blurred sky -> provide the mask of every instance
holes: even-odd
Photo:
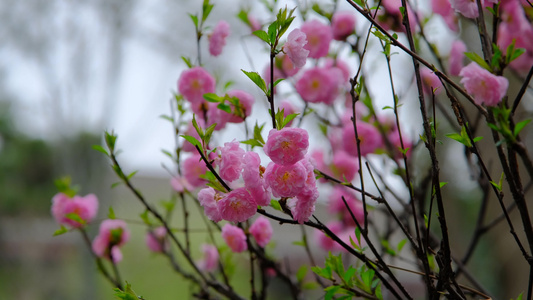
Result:
[[[105,129],[114,130],[119,136],[119,148],[124,150],[120,158],[131,168],[153,173],[164,172],[160,162],[171,163],[159,150],[174,148],[173,132],[170,123],[158,117],[170,112],[170,100],[180,74],[186,67],[180,56],[188,56],[194,62],[196,58],[196,49],[194,27],[186,13],[200,13],[201,1],[147,1],[95,0],[91,1],[35,0],[22,1],[4,0],[0,2],[0,95],[13,101],[12,110],[20,127],[29,135],[54,141],[84,131],[100,133]],[[202,50],[202,63],[215,74],[218,83],[235,80],[234,88],[240,88],[254,94],[258,100],[251,119],[267,122],[266,102],[239,69],[262,71],[267,62],[268,55],[258,40],[250,35],[250,30],[235,17],[241,7],[247,7],[263,24],[268,22],[263,5],[252,5],[250,1],[227,0],[223,2],[214,1],[215,7],[206,25],[212,26],[222,18],[231,24],[231,36],[221,56],[214,58]],[[389,105],[390,95],[385,68],[376,68],[369,57],[369,67],[377,71],[370,73],[368,80],[375,80],[377,107]],[[396,92],[407,94],[411,75],[399,71],[396,83],[407,87]],[[241,127],[233,127],[228,135],[243,134]],[[359,18],[358,30],[365,30],[367,24]],[[340,1],[340,9],[349,9],[345,1]],[[203,39],[202,48],[206,51],[207,40]],[[290,7],[299,1],[286,1]],[[446,38],[439,43],[446,49]],[[396,59],[397,66],[401,66],[403,59]],[[350,62],[354,71],[356,67],[356,60]],[[299,5],[305,5],[306,1],[300,1]],[[252,64],[247,57],[252,57]]]

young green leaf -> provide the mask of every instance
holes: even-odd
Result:
[[[471,60],[474,62],[478,63],[477,64],[490,72],[492,72],[492,69],[484,59],[476,53],[474,52],[465,52],[464,54]]]
[[[61,225],[59,229],[54,232],[53,236],[56,236],[61,235],[68,232],[68,230],[65,226]]]
[[[241,69],[242,72],[253,82],[266,94],[267,94],[267,91],[266,84],[262,77],[256,72],[249,72]]]

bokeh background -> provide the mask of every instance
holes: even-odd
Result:
[[[109,188],[115,179],[104,156],[90,147],[102,143],[103,130],[114,130],[119,136],[118,147],[124,150],[119,159],[127,171],[139,170],[133,181],[153,204],[172,197],[169,173],[162,165],[172,168],[171,161],[160,151],[173,149],[175,142],[171,125],[158,116],[169,113],[171,100],[180,72],[187,67],[180,56],[195,58],[196,49],[194,28],[186,13],[200,13],[201,1],[171,0],[102,0],[80,1],[56,0],[0,0],[0,299],[113,299],[112,287],[99,276],[81,237],[74,233],[52,237],[57,227],[49,212],[52,196],[56,193],[54,179],[67,175],[80,187],[80,194],[95,193],[100,200],[100,218],[104,219],[111,205],[119,218],[130,220],[133,240],[124,247],[124,263],[120,265],[123,275],[145,299],[180,299],[188,296],[189,285],[166,266],[166,260],[150,253],[144,245],[145,227],[136,223],[143,208],[123,186]],[[472,271],[488,289],[497,295],[517,296],[524,280],[520,275],[523,267],[515,258],[519,257],[503,223],[483,240],[472,262]],[[203,60],[221,81],[234,80],[236,85],[260,97],[252,88],[239,69],[262,71],[268,57],[243,23],[234,18],[223,18],[231,24],[231,38],[221,57],[214,59],[204,51]],[[472,183],[472,176],[463,169],[453,169],[443,165],[443,181],[449,181],[449,216],[455,247],[465,251],[473,227],[472,218],[477,214],[481,194]],[[263,23],[269,22],[263,6],[250,1],[226,0],[217,2],[209,23],[213,25],[224,16],[235,16],[241,8],[248,8]],[[301,248],[292,244],[290,233],[299,234],[299,228],[277,228],[274,238],[278,240],[276,251],[288,257],[296,257]],[[415,138],[419,129],[416,100],[402,107],[407,134]],[[370,77],[376,85],[375,101],[387,101],[388,82],[382,79],[387,74],[371,64],[367,67],[377,69]],[[449,49],[449,36],[441,33],[442,22],[428,26],[429,37],[445,52]],[[396,83],[405,86],[404,95],[417,98],[404,71],[396,71]],[[452,151],[443,151],[443,160],[460,160],[461,146]],[[257,103],[252,118],[265,119],[266,103]],[[234,282],[247,282],[245,270],[234,275]],[[202,233],[193,238],[193,249],[206,240]],[[311,5],[306,1],[286,1],[290,5]],[[242,134],[242,128],[233,127],[230,136]],[[399,55],[393,66],[401,66],[403,55]],[[531,96],[527,95],[525,105],[531,106]],[[469,29],[461,33],[466,36],[474,33]],[[196,211],[192,209],[193,219],[199,219]],[[411,278],[414,287],[418,278]],[[490,216],[499,215],[496,209]],[[341,3],[340,9],[349,9]]]

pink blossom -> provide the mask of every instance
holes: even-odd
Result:
[[[302,68],[306,64],[306,60],[308,56],[310,51],[303,48],[307,43],[306,34],[298,29],[294,29],[287,37],[287,41],[283,47],[283,52],[285,52],[292,62],[296,68]]]
[[[219,201],[224,197],[212,188],[208,187],[203,189],[199,191],[197,196],[201,206],[204,208],[204,212],[207,217],[214,222],[218,222],[222,220],[222,217],[219,210],[217,203]]]
[[[218,250],[214,245],[208,244],[202,244],[201,247],[203,255],[203,259],[197,262],[197,265],[200,270],[207,272],[212,272],[216,270],[218,266],[219,254]]]
[[[314,167],[310,161],[309,157],[300,162],[304,167],[307,173],[307,175],[304,187],[298,195],[294,198],[289,199],[288,205],[291,210],[294,219],[298,221],[301,224],[309,220],[315,209],[316,200],[318,199],[319,193],[316,185],[316,181],[314,173]]]
[[[450,0],[451,5],[454,10],[462,14],[464,17],[472,19],[477,18],[479,15],[478,7],[477,5],[477,1],[467,0]],[[484,2],[483,0],[481,1],[482,7],[484,6]]]
[[[344,144],[343,137],[343,129],[338,127],[330,127],[329,129],[328,127],[327,137],[329,141],[329,143],[333,152],[342,151],[343,151],[343,142]],[[351,120],[348,119],[347,121],[342,121],[342,124],[350,124]]]
[[[461,82],[465,87],[466,91],[474,96],[474,101],[478,104],[484,104],[488,106],[495,106],[499,104],[507,92],[508,84],[508,80],[504,77],[495,75],[473,62],[461,69],[460,76],[462,77]]]
[[[527,17],[522,6],[516,1],[502,1],[500,9],[502,21],[498,27],[498,45],[504,53],[509,45],[515,40],[515,48],[523,48],[527,51],[511,62],[510,66],[515,70],[521,73],[527,72],[533,64],[533,27]]]
[[[383,144],[381,135],[377,129],[372,125],[368,123],[360,121],[356,122],[358,132],[358,136],[360,141],[360,145],[361,155],[364,156],[370,153],[372,153]],[[345,151],[350,154],[357,156],[358,154],[357,143],[355,137],[355,132],[353,127],[351,124],[347,124],[343,129],[343,135],[342,135],[344,142],[343,146]]]
[[[350,12],[346,11],[338,11],[333,15],[332,20],[332,29],[333,39],[342,41],[346,39],[350,35],[355,32],[356,19],[354,14]]]
[[[218,22],[213,31],[208,37],[209,43],[209,51],[211,55],[216,56],[220,55],[222,53],[222,49],[226,43],[226,39],[230,33],[230,26],[226,21],[222,20]]]
[[[433,72],[429,69],[425,67],[421,67],[423,68],[420,68],[420,73],[422,81],[423,86],[423,90],[426,94],[430,95],[434,92],[436,94],[438,94],[442,88],[442,84],[440,81],[438,76]]]
[[[68,225],[74,228],[79,228],[92,221],[96,217],[99,205],[97,197],[93,194],[89,194],[83,197],[81,196],[75,196],[71,198],[62,193],[58,193],[53,197],[51,211],[55,219],[59,224]]]
[[[216,124],[215,130],[219,130],[224,129],[226,125],[230,120],[232,117],[232,115],[223,110],[222,110],[217,107],[219,103],[208,102],[204,107],[208,108],[207,109],[206,115],[207,119],[207,126],[211,126],[212,124]]]
[[[223,219],[232,222],[243,222],[247,220],[255,214],[257,209],[257,205],[254,199],[246,189],[247,188],[241,187],[233,190],[227,194],[224,198],[217,202],[220,214]]]
[[[250,14],[249,13],[247,17],[249,25],[252,32],[256,31],[261,29],[262,27],[261,23],[253,16]]]
[[[300,68],[297,68],[293,63],[290,58],[286,55],[281,54],[281,55],[276,56],[275,61],[275,69],[276,67],[279,71],[280,70],[284,77],[289,77],[293,76],[299,72]]]
[[[410,157],[411,153],[411,149],[413,145],[411,140],[402,132],[402,140],[401,142],[400,140],[400,136],[399,131],[395,124],[388,134],[387,137],[392,145],[395,149],[394,156],[394,158],[399,159],[403,157],[402,153],[400,151],[402,148],[402,143],[403,141],[403,149],[407,149],[406,156]]]
[[[100,224],[99,233],[94,239],[92,243],[92,249],[96,256],[109,259],[116,263],[120,262],[122,259],[122,254],[119,247],[126,243],[130,237],[130,233],[125,222],[123,220],[113,219],[107,219]]]
[[[207,182],[205,179],[200,178],[200,176],[206,173],[207,169],[206,165],[202,160],[200,154],[196,153],[183,161],[182,166],[183,174],[185,178],[190,184],[193,187],[199,187],[203,185]]]
[[[227,181],[233,181],[239,178],[242,170],[243,164],[243,158],[245,151],[239,147],[239,142],[235,140],[231,142],[225,143],[223,147],[220,147],[221,158],[220,163],[219,170],[219,174],[221,178]]]
[[[256,241],[259,246],[264,247],[268,244],[272,236],[272,229],[271,225],[269,221],[266,217],[262,216],[259,216],[251,226],[250,225],[249,231],[252,235]]]
[[[194,189],[189,183],[186,178],[178,175],[173,177],[172,178],[170,182],[170,183],[172,187],[175,191],[180,193],[186,191],[191,191]]]
[[[465,57],[465,54],[464,54],[467,50],[466,46],[463,41],[459,40],[457,40],[452,43],[452,45],[449,58],[449,70],[450,74],[454,76],[458,76],[460,71],[464,66],[463,62]]]
[[[433,12],[442,16],[447,26],[453,31],[457,31],[458,28],[457,23],[457,18],[449,0],[432,0],[431,3]]]
[[[403,5],[400,0],[382,0],[381,5],[385,8],[378,13],[378,19],[380,23],[385,29],[390,30],[401,32],[405,31],[405,28],[403,24],[403,16],[399,8]],[[412,31],[415,31],[416,27],[416,17],[411,9],[409,5],[407,7],[407,13],[409,20],[409,24]]]
[[[250,193],[254,199],[257,204],[261,206],[266,206],[270,205],[271,195],[270,189],[263,178],[263,175],[265,168],[260,165],[260,158],[258,154],[251,151],[247,151],[244,156],[244,163],[242,175],[244,181],[245,187]]]
[[[308,57],[315,58],[320,58],[328,55],[330,43],[333,38],[333,35],[331,29],[328,25],[324,24],[317,20],[306,21],[301,27],[301,31],[307,36],[307,44],[304,45],[304,48],[310,51]]]
[[[195,67],[190,69],[183,71],[178,81],[178,92],[183,95],[186,100],[190,102],[193,110],[198,115],[203,116],[201,106],[206,106],[207,104],[203,97],[205,93],[215,93],[215,80],[203,67]]]
[[[164,226],[160,226],[148,232],[145,239],[146,244],[149,249],[154,252],[162,252],[170,246],[167,239],[166,240],[167,231],[165,227]]]
[[[242,123],[246,117],[250,116],[252,111],[252,107],[254,102],[254,99],[252,95],[244,91],[240,90],[231,90],[226,94],[230,97],[238,99],[238,106],[231,104],[230,105],[232,109],[232,114],[227,122],[236,123]]]
[[[329,68],[336,68],[341,71],[341,75],[342,75],[341,79],[341,83],[348,83],[350,78],[351,78],[351,73],[350,68],[347,63],[343,60],[338,58],[336,59],[327,58],[325,62],[325,63],[324,67]],[[338,71],[333,71],[336,72]]]
[[[305,71],[296,83],[296,89],[298,93],[304,101],[315,103],[321,103],[332,104],[338,95],[340,85],[342,82],[342,72],[337,68],[323,68],[315,67]]]
[[[307,177],[307,172],[304,166],[299,162],[295,164],[287,166],[270,163],[267,167],[264,174],[265,181],[270,187],[274,196],[277,197],[293,197],[302,192],[305,186]]]
[[[357,199],[355,194],[346,188],[341,186],[336,186],[330,195],[329,199],[329,203],[328,207],[330,212],[334,214],[340,214],[343,218],[345,224],[349,224],[355,227],[355,223],[353,220],[349,211],[343,201],[342,198],[343,196],[347,204],[357,221],[361,224],[364,222],[364,210],[363,203],[358,199]]]
[[[354,178],[356,173],[359,169],[359,164],[357,158],[348,154],[344,151],[338,151],[334,153],[332,163],[330,167],[332,171],[334,177],[341,180],[346,180],[350,183]]]
[[[315,238],[319,246],[323,249],[327,251],[338,252],[342,251],[343,248],[329,236],[320,230],[316,230]],[[341,221],[331,221],[326,224],[326,226],[329,230],[336,235],[340,234],[343,230],[344,227]]]
[[[246,236],[243,230],[236,226],[226,223],[222,229],[221,233],[223,238],[232,251],[238,253],[245,251],[247,249]]]
[[[284,129],[278,130],[274,129],[270,130],[268,138],[264,148],[265,154],[271,158],[273,162],[282,165],[291,165],[303,159],[307,151],[309,144],[309,136],[306,129],[285,127]]]

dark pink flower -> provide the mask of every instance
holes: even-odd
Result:
[[[331,23],[333,36],[334,40],[344,40],[350,35],[355,32],[356,19],[354,14],[352,12],[344,11],[339,11],[334,13]]]
[[[246,117],[250,116],[252,112],[252,108],[254,101],[254,99],[252,95],[244,91],[240,90],[232,90],[228,91],[227,95],[234,98],[238,98],[238,106],[231,104],[230,105],[232,109],[232,114],[227,122],[236,123],[242,123]]]
[[[230,33],[230,26],[226,21],[222,20],[218,22],[213,31],[208,37],[209,43],[209,51],[211,55],[216,56],[221,54],[222,50],[226,43],[226,39]]]
[[[359,169],[358,159],[355,157],[346,153],[345,151],[336,151],[333,156],[333,160],[329,168],[332,170],[332,175],[336,178],[340,180],[346,180],[350,183],[355,177],[355,175]]]
[[[449,58],[449,70],[450,74],[454,76],[458,76],[460,71],[464,66],[464,62],[465,54],[464,54],[467,50],[466,46],[463,41],[459,40],[457,40],[453,42],[450,53]]]
[[[371,124],[361,121],[357,121],[357,125],[358,135],[360,141],[360,145],[361,155],[364,156],[370,153],[373,153],[377,149],[381,147],[383,143],[381,135],[377,129]],[[344,143],[343,142],[344,150],[349,154],[357,156],[358,154],[357,143],[355,137],[355,132],[352,124],[347,124],[343,129],[343,135],[342,135]]]
[[[298,29],[294,29],[287,37],[287,41],[283,47],[283,52],[285,52],[296,68],[302,68],[306,64],[306,60],[309,54],[309,50],[303,49],[307,42],[306,34]]]
[[[463,68],[459,75],[462,77],[461,81],[468,93],[474,96],[474,101],[478,104],[484,104],[487,106],[495,106],[499,104],[506,93],[509,83],[505,77],[492,74],[492,73],[473,62]]]
[[[272,236],[272,229],[271,225],[269,221],[266,217],[262,216],[259,216],[251,226],[250,225],[249,231],[252,235],[256,241],[259,246],[264,247],[268,244]]]
[[[208,181],[199,177],[207,172],[207,168],[205,164],[202,160],[200,154],[196,153],[184,160],[182,164],[183,175],[187,181],[191,186],[195,188],[203,185]]]
[[[312,21],[307,21],[301,26],[301,30],[307,37],[307,44],[303,47],[309,51],[308,57],[315,58],[319,58],[327,56],[329,49],[330,43],[333,38],[333,35],[331,29],[328,25],[324,24],[317,20],[310,20]]]
[[[257,204],[261,206],[266,206],[270,205],[271,195],[270,189],[263,178],[263,174],[265,169],[259,164],[261,163],[259,155],[256,153],[251,151],[247,151],[244,156],[244,163],[242,175],[244,181],[245,187],[250,193],[254,199]]]
[[[208,244],[202,244],[201,247],[203,255],[203,259],[197,262],[197,265],[200,270],[207,272],[212,272],[216,270],[218,266],[219,254],[218,250],[214,245]]]
[[[217,202],[218,207],[221,217],[225,220],[232,222],[243,222],[247,220],[255,214],[257,209],[257,205],[254,199],[246,189],[245,187],[235,189],[230,192],[223,198]]]
[[[147,246],[151,251],[156,252],[162,252],[166,250],[170,246],[167,239],[166,240],[167,231],[165,227],[164,226],[160,226],[152,230],[148,231],[145,241]]]
[[[226,223],[222,229],[221,233],[223,238],[232,251],[238,253],[245,251],[247,249],[246,236],[243,230],[236,226]]]
[[[285,127],[284,129],[278,130],[274,129],[270,130],[268,138],[264,148],[265,154],[271,158],[276,164],[285,165],[292,165],[304,158],[307,152],[309,145],[309,136],[306,129]]]
[[[296,83],[296,89],[298,93],[304,101],[315,103],[319,103],[332,104],[338,95],[340,85],[342,82],[342,72],[337,68],[322,68],[317,67],[306,70],[303,74],[302,73],[300,78]]]
[[[451,5],[454,10],[462,14],[464,17],[472,19],[476,18],[480,15],[479,14],[477,3],[476,1],[468,0],[450,0]],[[481,2],[482,6],[484,5],[484,1],[482,0]]]
[[[198,192],[198,200],[200,204],[204,209],[205,214],[211,221],[218,222],[222,220],[222,215],[221,217],[217,202],[221,200],[224,196],[219,193],[212,188],[208,187],[203,189]]]
[[[191,191],[194,189],[189,183],[186,178],[178,175],[173,177],[172,178],[170,182],[173,189],[177,192]]]
[[[270,163],[267,167],[264,174],[265,181],[270,187],[274,196],[277,197],[293,197],[302,192],[306,185],[307,171],[305,167],[299,162],[295,164],[286,166]]]
[[[74,228],[79,228],[92,221],[96,217],[99,205],[97,197],[93,194],[90,194],[83,197],[81,196],[75,196],[71,198],[62,193],[58,193],[53,197],[51,211],[56,221],[60,224],[70,226]]]
[[[94,239],[92,243],[92,248],[95,255],[112,260],[115,264],[122,260],[122,254],[119,247],[126,243],[130,237],[130,233],[125,222],[123,220],[113,219],[107,219],[100,224],[99,233]]]
[[[242,170],[243,164],[243,158],[246,151],[239,147],[239,142],[235,140],[231,142],[225,143],[223,147],[220,147],[220,152],[221,157],[219,167],[219,174],[221,178],[227,181],[233,181],[239,178]]]
[[[198,115],[202,116],[201,109],[202,106],[207,104],[203,97],[204,93],[215,93],[215,80],[203,67],[195,67],[190,69],[183,71],[178,81],[178,90],[180,94],[182,94],[185,99],[190,102],[193,110]]]

